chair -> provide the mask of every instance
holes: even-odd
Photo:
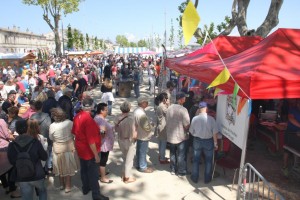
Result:
[[[215,169],[216,165],[217,165],[223,168],[224,176],[225,174],[225,168],[228,169],[232,169],[234,170],[234,174],[233,181],[231,189],[232,189],[235,181],[236,175],[236,173],[240,167],[241,153],[241,149],[234,144],[227,138],[224,137],[223,140],[223,151],[219,152],[216,152],[216,153],[214,161],[214,166],[212,176],[214,176]]]

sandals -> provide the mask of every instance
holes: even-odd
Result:
[[[70,193],[71,192],[71,188],[65,188],[65,193]]]
[[[123,182],[127,184],[130,183],[137,181],[136,180],[136,178],[126,177],[124,177],[123,180]]]
[[[103,183],[109,184],[113,182],[113,180],[104,181],[100,179],[100,182]]]

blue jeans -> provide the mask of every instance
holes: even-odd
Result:
[[[202,139],[198,137],[194,137],[193,140],[193,152],[194,150],[193,156],[192,173],[191,178],[194,182],[198,182],[199,176],[199,166],[202,152],[204,153],[205,159],[205,165],[204,178],[204,182],[207,183],[211,181],[212,177],[212,166],[214,149],[214,145],[213,138],[207,139]]]
[[[25,182],[19,182],[22,198],[22,200],[27,200],[34,199],[34,194],[35,188],[38,190],[39,198],[37,199],[42,200],[47,200],[47,189],[45,185],[45,179],[41,179],[41,180]]]
[[[112,101],[107,101],[108,109],[108,114],[111,115],[112,113]]]
[[[134,85],[134,90],[135,96],[136,98],[140,97],[140,90],[139,85],[140,84],[136,83]]]
[[[52,77],[49,78],[51,86],[55,86],[56,84],[55,83],[55,79],[57,78],[54,77],[50,78]]]
[[[186,152],[187,144],[187,140],[186,140],[176,144],[170,144],[170,167],[172,172],[176,172],[179,174],[185,175],[187,172],[187,150]]]
[[[93,199],[101,198],[100,197],[100,189],[98,181],[99,179],[99,165],[96,163],[94,158],[90,160],[84,160],[80,158],[80,168],[81,166],[80,174],[81,172],[82,189],[84,194],[89,192],[91,189]]]
[[[148,149],[149,141],[147,141],[137,140],[136,153],[136,159],[137,165],[137,169],[141,171],[145,170],[147,167],[147,162],[146,158]]]
[[[159,143],[159,157],[160,161],[165,161],[166,159],[165,155],[166,153],[165,154],[167,144],[166,140],[160,140]]]

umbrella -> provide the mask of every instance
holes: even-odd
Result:
[[[99,51],[93,51],[89,53],[91,54],[89,55],[94,55],[103,54],[103,52]]]

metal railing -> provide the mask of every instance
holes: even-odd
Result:
[[[272,187],[268,181],[250,164],[246,163],[242,169],[241,172],[242,177],[242,181],[240,185],[238,185],[238,193],[237,198],[238,200],[243,199],[243,200],[250,199],[255,199],[280,200],[284,200],[284,198],[274,189]]]

